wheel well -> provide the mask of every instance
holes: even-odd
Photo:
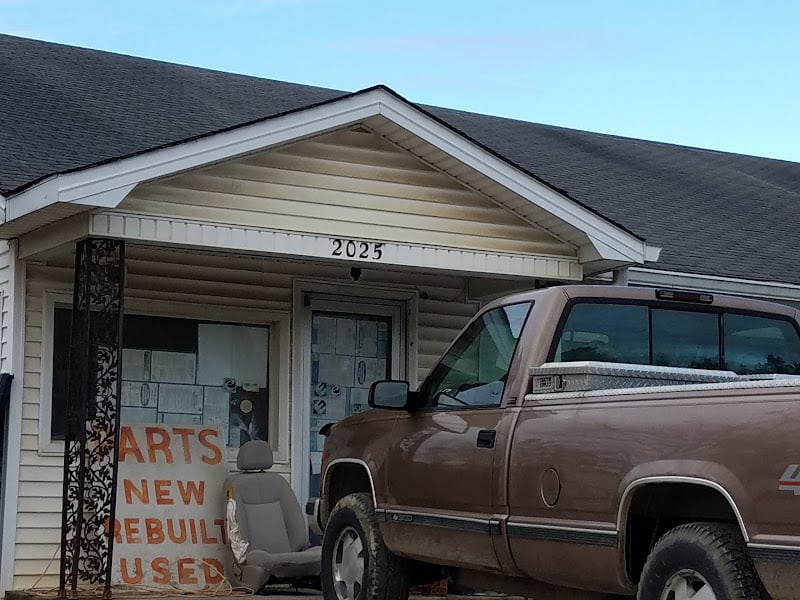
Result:
[[[325,498],[326,502],[323,508],[323,517],[326,521],[330,512],[339,500],[348,494],[364,492],[373,495],[373,491],[370,477],[364,466],[356,463],[340,463],[332,466],[326,474],[324,485],[326,489]]]
[[[739,522],[730,501],[717,489],[702,484],[665,482],[645,484],[633,491],[627,515],[625,547],[626,567],[631,581],[638,582],[645,562],[650,551],[658,539],[667,531],[681,524],[693,522],[723,522],[735,524],[739,528]]]

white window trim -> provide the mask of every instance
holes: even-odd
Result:
[[[270,327],[269,344],[269,392],[270,404],[268,437],[273,448],[275,464],[289,466],[289,405],[281,399],[286,398],[290,383],[290,332],[291,320],[289,312],[231,307],[215,307],[188,303],[125,298],[125,314],[196,319],[243,324],[266,326]],[[72,293],[68,290],[45,290],[42,300],[42,345],[40,377],[38,454],[42,456],[64,456],[64,441],[51,439],[53,360],[54,312],[56,305],[72,306]],[[228,447],[228,462],[235,466],[237,449]]]

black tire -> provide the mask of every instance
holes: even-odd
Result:
[[[362,540],[364,565],[361,584],[356,590],[355,600],[408,600],[409,591],[408,566],[406,560],[396,556],[387,549],[383,541],[375,514],[371,496],[364,493],[347,495],[338,502],[331,513],[325,528],[322,547],[321,581],[324,600],[340,600],[334,577],[334,561],[340,536],[354,533]]]
[[[679,584],[679,580],[684,579],[694,589],[709,585],[717,600],[762,600],[770,598],[765,591],[748,555],[744,541],[737,527],[731,525],[710,523],[691,523],[674,528],[663,535],[652,549],[643,568],[637,595],[638,600],[673,600],[668,590]]]

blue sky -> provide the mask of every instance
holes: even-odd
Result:
[[[247,74],[353,91],[382,82],[412,101],[568,127],[796,161],[800,161],[800,2],[789,0],[550,0],[506,1],[260,0],[129,1],[0,0],[0,32]]]

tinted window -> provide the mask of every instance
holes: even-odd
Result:
[[[724,346],[726,368],[742,374],[773,373],[800,374],[800,341],[795,327],[788,321],[748,315],[725,314],[724,319],[724,329],[725,333]]]
[[[593,361],[649,364],[649,339],[648,306],[639,305],[578,303],[573,306],[564,325],[554,359],[559,362]]]
[[[422,403],[426,406],[498,406],[501,402],[504,386],[519,336],[532,303],[521,303],[497,308],[485,313],[470,325],[433,370],[420,391]]]
[[[652,313],[652,364],[662,366],[708,369],[720,369],[719,349],[719,315],[715,313],[696,312],[683,310],[666,310],[653,308]]]
[[[557,362],[598,361],[705,369],[728,369],[740,374],[776,373],[800,374],[800,338],[793,322],[771,317],[686,309],[674,310],[644,305],[580,302],[572,306],[563,325],[559,340],[552,360]],[[724,337],[722,348],[724,355],[720,356],[720,337]]]

